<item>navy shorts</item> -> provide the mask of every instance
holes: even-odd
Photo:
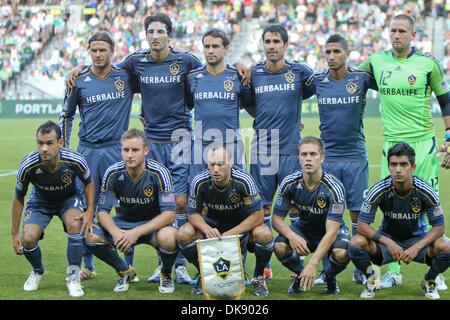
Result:
[[[59,204],[41,202],[31,199],[27,202],[27,206],[24,213],[23,221],[24,225],[27,224],[38,224],[43,231],[50,222],[55,215],[59,217],[61,221],[63,221],[63,217],[66,212],[71,209],[75,209],[83,213],[83,203],[80,195],[74,195],[63,202]]]
[[[300,164],[297,155],[273,155],[269,156],[261,155],[256,155],[256,162],[252,159],[250,167],[250,173],[254,180],[260,194],[264,206],[265,205],[272,205],[273,199],[278,188],[284,178],[289,175],[297,171],[301,170]]]
[[[150,150],[147,156],[148,159],[152,159],[160,163],[168,168],[171,174],[173,181],[174,194],[177,196],[183,195],[187,197],[189,188],[189,176],[191,156],[191,150],[190,152],[191,145],[190,141],[183,141],[179,143],[150,143],[149,146]]]
[[[406,240],[401,240],[393,239],[397,245],[398,244],[403,250],[405,250],[409,248],[421,240],[425,235],[424,233],[423,235],[414,237]],[[394,260],[386,246],[380,243],[378,243],[380,249],[383,256],[382,263],[381,262],[382,265],[390,263],[394,261]],[[426,263],[426,254],[428,246],[426,246],[419,251],[417,255],[414,259],[413,261],[420,263]],[[384,234],[382,234],[388,237],[390,237],[388,235]]]
[[[368,176],[369,178],[368,162],[366,159],[354,160],[351,159],[347,160],[337,160],[326,158],[323,166],[323,170],[333,175],[343,183],[346,193],[346,200],[347,208],[351,211],[359,211],[363,202],[364,194],[368,187]]]
[[[307,246],[310,252],[315,252],[322,238],[313,235],[309,232],[303,228],[297,223],[294,224],[289,227],[297,234],[304,238],[307,244]],[[328,254],[331,254],[332,249],[347,249],[348,245],[350,241],[351,237],[347,228],[344,224],[339,230],[336,239],[329,250]],[[275,240],[275,242],[280,242],[284,243],[289,244],[289,240],[282,235],[278,235]]]
[[[95,190],[96,194],[95,203],[96,204],[100,194],[102,181],[104,174],[109,167],[117,162],[119,162],[122,160],[121,155],[121,147],[120,143],[107,144],[103,145],[101,144],[93,146],[80,143],[77,150],[79,153],[85,157],[91,173],[92,179],[95,185]]]

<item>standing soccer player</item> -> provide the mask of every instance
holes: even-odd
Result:
[[[90,168],[96,191],[95,204],[99,197],[102,179],[107,167],[121,160],[120,151],[120,138],[122,133],[128,129],[132,101],[134,93],[137,92],[137,85],[133,76],[126,71],[111,65],[111,60],[114,53],[114,41],[109,33],[105,31],[100,31],[91,36],[88,41],[88,48],[93,65],[85,68],[75,81],[75,85],[68,89],[65,97],[63,110],[60,119],[60,123],[66,148],[69,148],[73,120],[78,106],[81,119],[79,134],[79,142],[77,151],[85,157]],[[93,256],[87,251],[84,255],[85,267],[82,271],[82,279],[90,279],[95,278]]]
[[[171,276],[173,264],[177,256],[176,235],[176,229],[172,224],[175,219],[175,205],[171,177],[168,169],[154,160],[146,160],[146,156],[149,150],[144,133],[140,130],[132,129],[123,133],[121,140],[121,152],[123,161],[117,163],[109,167],[104,176],[98,207],[97,217],[101,227],[94,228],[94,233],[86,239],[87,246],[97,257],[114,268],[118,275],[118,282],[113,292],[123,292],[128,290],[130,281],[135,275],[134,268],[126,262],[121,259],[115,249],[125,252],[135,245],[143,243],[154,246],[159,252],[162,262],[159,292],[164,293],[174,293],[174,284]],[[117,199],[121,205],[113,219],[109,214]]]
[[[242,85],[236,70],[225,65],[224,59],[229,49],[229,39],[223,31],[213,28],[205,33],[202,38],[204,54],[207,66],[189,72],[187,82],[188,105],[195,109],[195,114],[193,160],[191,167],[191,177],[192,177],[207,169],[207,162],[204,156],[204,151],[209,144],[216,142],[221,142],[228,146],[232,154],[233,163],[245,170],[244,147],[240,133],[239,115],[241,100]]]
[[[405,14],[401,14],[394,17],[390,24],[390,37],[392,49],[376,53],[370,56],[368,60],[359,67],[372,73],[378,85],[381,102],[381,115],[384,131],[384,140],[381,170],[381,178],[386,177],[389,173],[388,163],[386,158],[387,150],[399,141],[404,141],[410,144],[417,156],[416,163],[416,174],[439,192],[439,163],[435,155],[437,150],[435,134],[435,126],[430,111],[430,103],[432,92],[434,92],[440,105],[446,129],[444,137],[446,141],[440,150],[446,154],[440,166],[450,169],[450,98],[449,89],[442,71],[438,63],[434,58],[423,54],[411,45],[416,36],[413,18]],[[381,287],[385,288],[401,284],[400,264],[390,263],[388,272],[382,277]],[[440,276],[437,280],[439,290],[447,288]]]
[[[320,121],[321,138],[325,145],[325,161],[322,167],[325,171],[332,174],[342,182],[346,191],[346,205],[350,213],[352,224],[352,235],[356,234],[357,217],[363,201],[363,195],[368,187],[368,163],[363,124],[363,116],[366,103],[366,95],[369,88],[376,90],[377,86],[373,78],[368,72],[347,67],[346,63],[349,53],[347,41],[341,35],[333,34],[326,40],[324,53],[329,68],[314,73],[306,83],[305,89],[316,95],[318,101]],[[365,275],[356,268],[353,275],[353,280],[360,284],[365,283]],[[318,278],[316,284],[321,283]],[[324,278],[323,271],[320,277]]]
[[[94,214],[94,205],[95,189],[86,160],[80,155],[69,150],[63,148],[64,143],[59,125],[48,121],[37,128],[36,137],[38,151],[31,153],[23,159],[18,172],[16,187],[12,207],[12,221],[11,232],[14,251],[19,255],[23,253],[33,268],[23,287],[25,291],[36,291],[44,274],[41,252],[38,241],[43,237],[43,231],[50,222],[53,216],[57,215],[63,223],[68,240],[67,246],[68,270],[67,286],[71,297],[79,297],[84,295],[79,276],[83,250],[83,231],[92,232],[92,221]],[[24,219],[23,238],[19,236],[20,222],[24,206],[24,201],[30,182],[33,186],[30,197],[26,204]],[[87,203],[87,210],[83,216],[82,193],[76,181],[78,177],[84,185],[84,193]]]
[[[255,245],[256,264],[252,281],[255,296],[268,296],[269,292],[263,275],[265,266],[270,260],[273,250],[273,237],[270,229],[265,225],[262,208],[262,203],[252,178],[245,172],[233,166],[233,162],[229,150],[221,144],[216,143],[209,146],[207,150],[207,157],[208,169],[195,176],[191,184],[188,213],[189,221],[177,232],[177,241],[180,248],[188,259],[192,263],[199,269],[198,255],[196,244],[197,239],[236,235],[241,235],[241,249],[245,248],[249,238]],[[196,287],[192,289],[192,294],[197,295],[202,293],[202,284],[199,277]],[[204,204],[208,210],[205,216],[201,215]]]
[[[255,132],[255,138],[252,144],[250,172],[260,192],[264,207],[265,221],[270,227],[270,218],[273,199],[279,184],[287,175],[300,169],[297,154],[297,145],[300,140],[300,124],[302,99],[307,98],[304,93],[304,83],[312,74],[312,70],[305,64],[289,62],[285,58],[288,45],[288,33],[282,25],[269,25],[264,29],[262,37],[265,54],[267,61],[252,68],[251,82],[251,89],[245,90],[243,105],[254,106],[254,110],[248,110],[255,118],[253,125]],[[269,267],[266,271],[266,278],[271,278],[272,271]]]
[[[345,209],[345,189],[339,180],[322,169],[322,164],[324,160],[324,144],[319,138],[309,136],[303,138],[299,144],[299,160],[302,169],[287,176],[282,182],[273,213],[273,227],[280,234],[275,240],[275,254],[282,264],[296,275],[287,293],[299,293],[312,288],[316,274],[317,266],[326,255],[330,261],[325,270],[325,294],[339,294],[340,290],[336,280],[336,275],[345,269],[349,261],[347,254],[347,247],[350,237],[348,230],[344,223],[343,216]],[[299,219],[289,227],[284,220],[292,203],[300,210]],[[300,257],[308,255],[314,253],[305,267]]]
[[[437,193],[422,179],[413,175],[415,168],[415,152],[407,143],[401,142],[391,147],[388,151],[387,158],[389,165],[390,175],[377,183],[369,190],[361,209],[358,222],[358,234],[352,238],[349,248],[349,255],[352,261],[358,268],[366,273],[367,279],[366,286],[360,296],[362,298],[375,298],[375,272],[371,266],[371,262],[381,265],[394,261],[408,264],[413,261],[426,264],[430,266],[421,284],[427,298],[434,299],[440,298],[435,281],[436,277],[447,270],[450,265],[450,240],[445,236],[444,215]],[[380,228],[376,230],[370,226],[375,220],[377,209],[382,210],[383,218]],[[432,228],[427,231],[426,215]]]

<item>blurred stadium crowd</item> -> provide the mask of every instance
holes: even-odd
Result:
[[[49,58],[30,71],[33,79],[40,80],[62,80],[76,64],[91,64],[86,48],[89,35],[100,29],[110,30],[116,40],[115,61],[119,61],[131,52],[148,47],[142,22],[146,16],[158,11],[168,14],[173,21],[172,47],[190,51],[202,59],[201,35],[211,27],[223,29],[232,39],[235,34],[242,32],[241,27],[243,21],[255,21],[259,27],[250,36],[250,41],[243,43],[241,62],[250,66],[264,57],[260,41],[261,31],[267,23],[281,23],[289,30],[290,42],[288,58],[305,62],[314,69],[324,68],[326,64],[320,50],[331,33],[342,33],[349,41],[351,50],[350,65],[356,65],[366,59],[372,52],[389,48],[388,22],[392,16],[401,12],[411,13],[417,20],[417,34],[416,48],[431,54],[433,45],[429,35],[425,34],[425,17],[443,17],[446,24],[443,66],[447,75],[450,76],[450,0],[423,0],[415,1],[397,0],[361,1],[337,0],[234,0],[220,1],[138,0],[126,1],[110,0],[70,1],[42,0],[11,0],[0,2],[0,29],[0,99],[23,99],[32,98],[4,92],[5,87],[51,42],[55,43]],[[69,6],[75,2],[84,4],[86,10],[82,20],[68,28]]]

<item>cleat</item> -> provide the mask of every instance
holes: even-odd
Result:
[[[373,275],[367,279],[364,290],[361,292],[360,297],[360,298],[367,299],[373,298],[375,297],[376,289],[376,276],[375,274]]]
[[[81,281],[88,280],[92,280],[96,278],[96,272],[94,271],[90,271],[90,270],[86,268],[82,268],[80,272],[80,279]]]
[[[388,271],[381,277],[381,280],[380,287],[384,289],[386,288],[390,288],[396,285],[401,285],[402,283],[402,276],[400,273],[399,275],[393,274]]]
[[[293,272],[292,272],[290,277],[291,281],[293,281],[297,275],[297,273]]]
[[[269,291],[265,280],[263,276],[258,276],[251,281],[254,289],[254,295],[257,296],[263,296],[265,297],[269,295]]]
[[[160,279],[159,292],[162,293],[173,293],[175,288],[174,287],[174,282],[170,274],[169,275],[165,275],[161,273],[160,275]]]
[[[66,282],[69,293],[70,296],[73,297],[80,297],[84,295],[84,292],[81,285],[80,281],[74,280],[76,279],[72,279]]]
[[[139,281],[139,279],[136,273],[130,280],[129,282],[132,283],[138,283]]]
[[[117,284],[113,290],[115,292],[124,292],[128,291],[129,287],[129,283],[132,278],[136,275],[136,273],[133,267],[129,266],[130,267],[126,270],[121,272],[117,272],[118,276],[118,280]]]
[[[264,280],[272,280],[273,276],[273,273],[272,268],[266,268],[268,267],[264,268],[263,275]]]
[[[425,291],[425,297],[429,298],[430,299],[440,299],[440,296],[436,287],[436,283],[435,280],[423,280],[421,284],[422,289],[426,290]]]
[[[176,283],[179,284],[191,284],[192,282],[191,276],[190,278],[187,268],[185,267],[187,266],[181,265],[177,267],[175,271],[176,275]]]
[[[202,284],[200,276],[199,278],[198,276],[196,284],[192,290],[191,293],[193,295],[202,295],[203,292],[202,288]]]
[[[33,271],[32,270],[23,287],[23,289],[26,291],[35,291],[38,289],[39,285],[40,282],[43,276],[44,275]]]
[[[248,275],[245,271],[244,276],[244,282],[245,286],[250,286],[252,283],[248,276]]]
[[[154,271],[153,275],[148,278],[147,281],[147,282],[152,283],[156,283],[160,282],[160,277],[161,265],[158,265],[158,266]]]
[[[325,284],[325,272],[322,270],[319,275],[319,277],[314,280],[314,285],[321,285]]]
[[[301,287],[300,289],[300,275],[297,275],[294,279],[291,285],[288,289],[288,294],[295,294],[300,293],[304,291]]]
[[[325,284],[325,289],[324,294],[333,294],[337,295],[340,294],[340,289],[337,283],[336,278],[337,277],[326,277]]]
[[[358,284],[363,285],[365,284],[367,280],[366,277],[360,270],[356,269],[355,269],[353,273],[352,281],[357,283]]]
[[[435,281],[436,285],[436,289],[440,291],[444,291],[448,289],[447,285],[446,285],[444,276],[441,274],[440,274],[436,277]]]

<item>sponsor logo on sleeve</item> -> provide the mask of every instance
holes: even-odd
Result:
[[[344,212],[344,204],[333,204],[332,207],[332,213],[335,214],[343,214]]]
[[[433,215],[435,216],[439,216],[443,215],[443,211],[441,206],[437,206],[439,207],[434,207],[433,210]]]
[[[365,202],[362,204],[361,211],[366,213],[370,213],[371,207],[372,206]]]

